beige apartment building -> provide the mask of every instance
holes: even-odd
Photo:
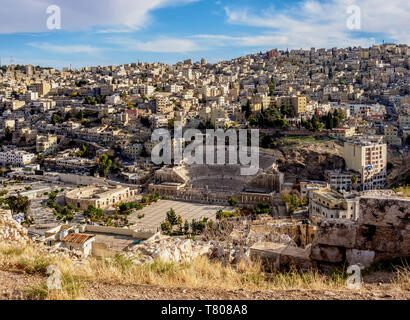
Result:
[[[400,146],[402,145],[402,141],[400,136],[399,135],[399,131],[398,127],[391,125],[386,125],[385,124],[384,129],[385,140],[387,144],[395,146]]]
[[[39,97],[42,97],[46,95],[50,92],[51,88],[50,83],[46,81],[42,81],[30,85],[29,88],[29,90],[36,92],[37,92]]]
[[[296,114],[301,114],[306,112],[307,100],[306,96],[300,96],[288,97],[284,96],[286,97],[275,97],[273,102],[272,100],[271,103],[272,104],[279,110],[282,106],[287,106],[293,108]]]
[[[410,128],[410,115],[399,115],[399,126],[401,129],[406,128]]]
[[[344,219],[357,220],[359,213],[359,199],[354,196],[346,196],[336,191],[325,188],[314,191],[310,194],[309,201],[309,216],[317,216],[324,217],[328,219]]]
[[[344,143],[344,157],[347,169],[358,172],[362,178],[362,190],[370,190],[384,187],[386,183],[387,159],[387,145],[382,142],[383,137],[370,137],[368,138],[364,138],[354,141],[348,141]]]
[[[227,112],[225,109],[219,108],[212,108],[206,107],[208,108],[204,108],[199,111],[199,117],[201,121],[201,122],[205,123],[208,121],[215,122],[217,118],[218,119],[223,118],[227,118]]]
[[[45,155],[47,155],[56,151],[57,149],[57,140],[58,140],[56,135],[38,135],[36,141],[36,151],[37,153],[41,153]]]

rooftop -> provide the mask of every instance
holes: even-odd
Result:
[[[71,233],[64,237],[63,242],[65,242],[77,244],[83,244],[89,240],[95,237],[95,235],[87,234],[73,233]]]

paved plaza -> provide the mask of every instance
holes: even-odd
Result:
[[[220,209],[229,210],[227,207],[212,205],[166,200],[159,200],[158,202],[146,207],[142,210],[133,212],[129,217],[130,223],[135,223],[139,228],[148,229],[159,229],[161,224],[166,219],[166,214],[171,208],[175,210],[176,214],[182,216],[183,221],[187,220],[190,222],[194,219],[199,220],[205,217],[215,220],[216,218],[216,212]],[[140,219],[139,220],[138,215],[144,215],[144,218]]]

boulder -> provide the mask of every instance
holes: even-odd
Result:
[[[346,252],[346,258],[350,266],[351,265],[352,265],[360,263],[365,267],[369,267],[374,261],[375,257],[375,251],[364,250],[352,249],[347,249]]]
[[[402,239],[401,230],[393,227],[386,227],[370,225],[359,225],[357,230],[356,243],[355,248],[363,250],[372,250],[377,251],[394,253],[399,251],[400,245]]]
[[[250,263],[250,259],[248,253],[242,248],[234,252],[232,263],[232,264],[237,265],[241,263],[244,263],[248,265]]]
[[[385,227],[389,227],[393,226],[399,228],[405,228],[410,223],[410,199],[389,199],[367,198],[365,197],[360,199],[360,211],[358,223]]]
[[[15,243],[21,244],[28,243],[30,240],[28,236],[28,230],[22,226],[15,220],[13,218],[10,210],[0,210],[0,241]]]
[[[336,219],[326,219],[318,222],[318,230],[317,243],[330,246],[337,246],[349,248],[354,248],[356,240],[356,230],[357,226],[355,222],[351,221]]]
[[[269,242],[260,242],[253,245],[250,249],[250,258],[256,261],[260,260],[266,269],[272,271],[285,271],[293,268],[302,269],[308,269],[312,267],[313,263],[308,254],[307,250],[289,245]]]
[[[311,250],[310,258],[314,260],[319,261],[333,263],[339,263],[343,261],[344,257],[344,251],[345,249],[343,247],[329,246],[316,243],[312,245]]]
[[[164,262],[169,262],[173,260],[172,257],[171,253],[165,248],[161,247],[153,252],[152,255],[153,258],[156,259],[160,260]]]
[[[401,254],[405,256],[410,256],[410,230],[405,229],[401,231],[402,242],[401,240],[400,245],[400,254]]]
[[[189,240],[185,240],[179,244],[178,248],[181,252],[182,255],[186,257],[192,257],[193,255],[193,250],[191,240],[187,239]]]
[[[182,260],[183,252],[182,255],[178,249],[178,247],[174,247],[173,250],[172,255],[173,261],[178,262],[179,262]]]

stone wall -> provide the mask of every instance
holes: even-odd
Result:
[[[361,197],[359,205],[360,205],[359,218],[357,222],[335,219],[329,219],[323,220],[318,223],[318,235],[311,248],[311,258],[319,263],[329,263],[336,264],[343,263],[347,261],[349,265],[357,263],[361,263],[365,266],[369,266],[372,262],[389,260],[397,258],[410,257],[410,198],[383,198]]]
[[[152,230],[137,230],[125,228],[108,227],[104,226],[88,225],[85,226],[85,231],[88,232],[94,232],[110,234],[122,235],[131,237],[137,239],[147,239],[152,236],[155,232]]]

